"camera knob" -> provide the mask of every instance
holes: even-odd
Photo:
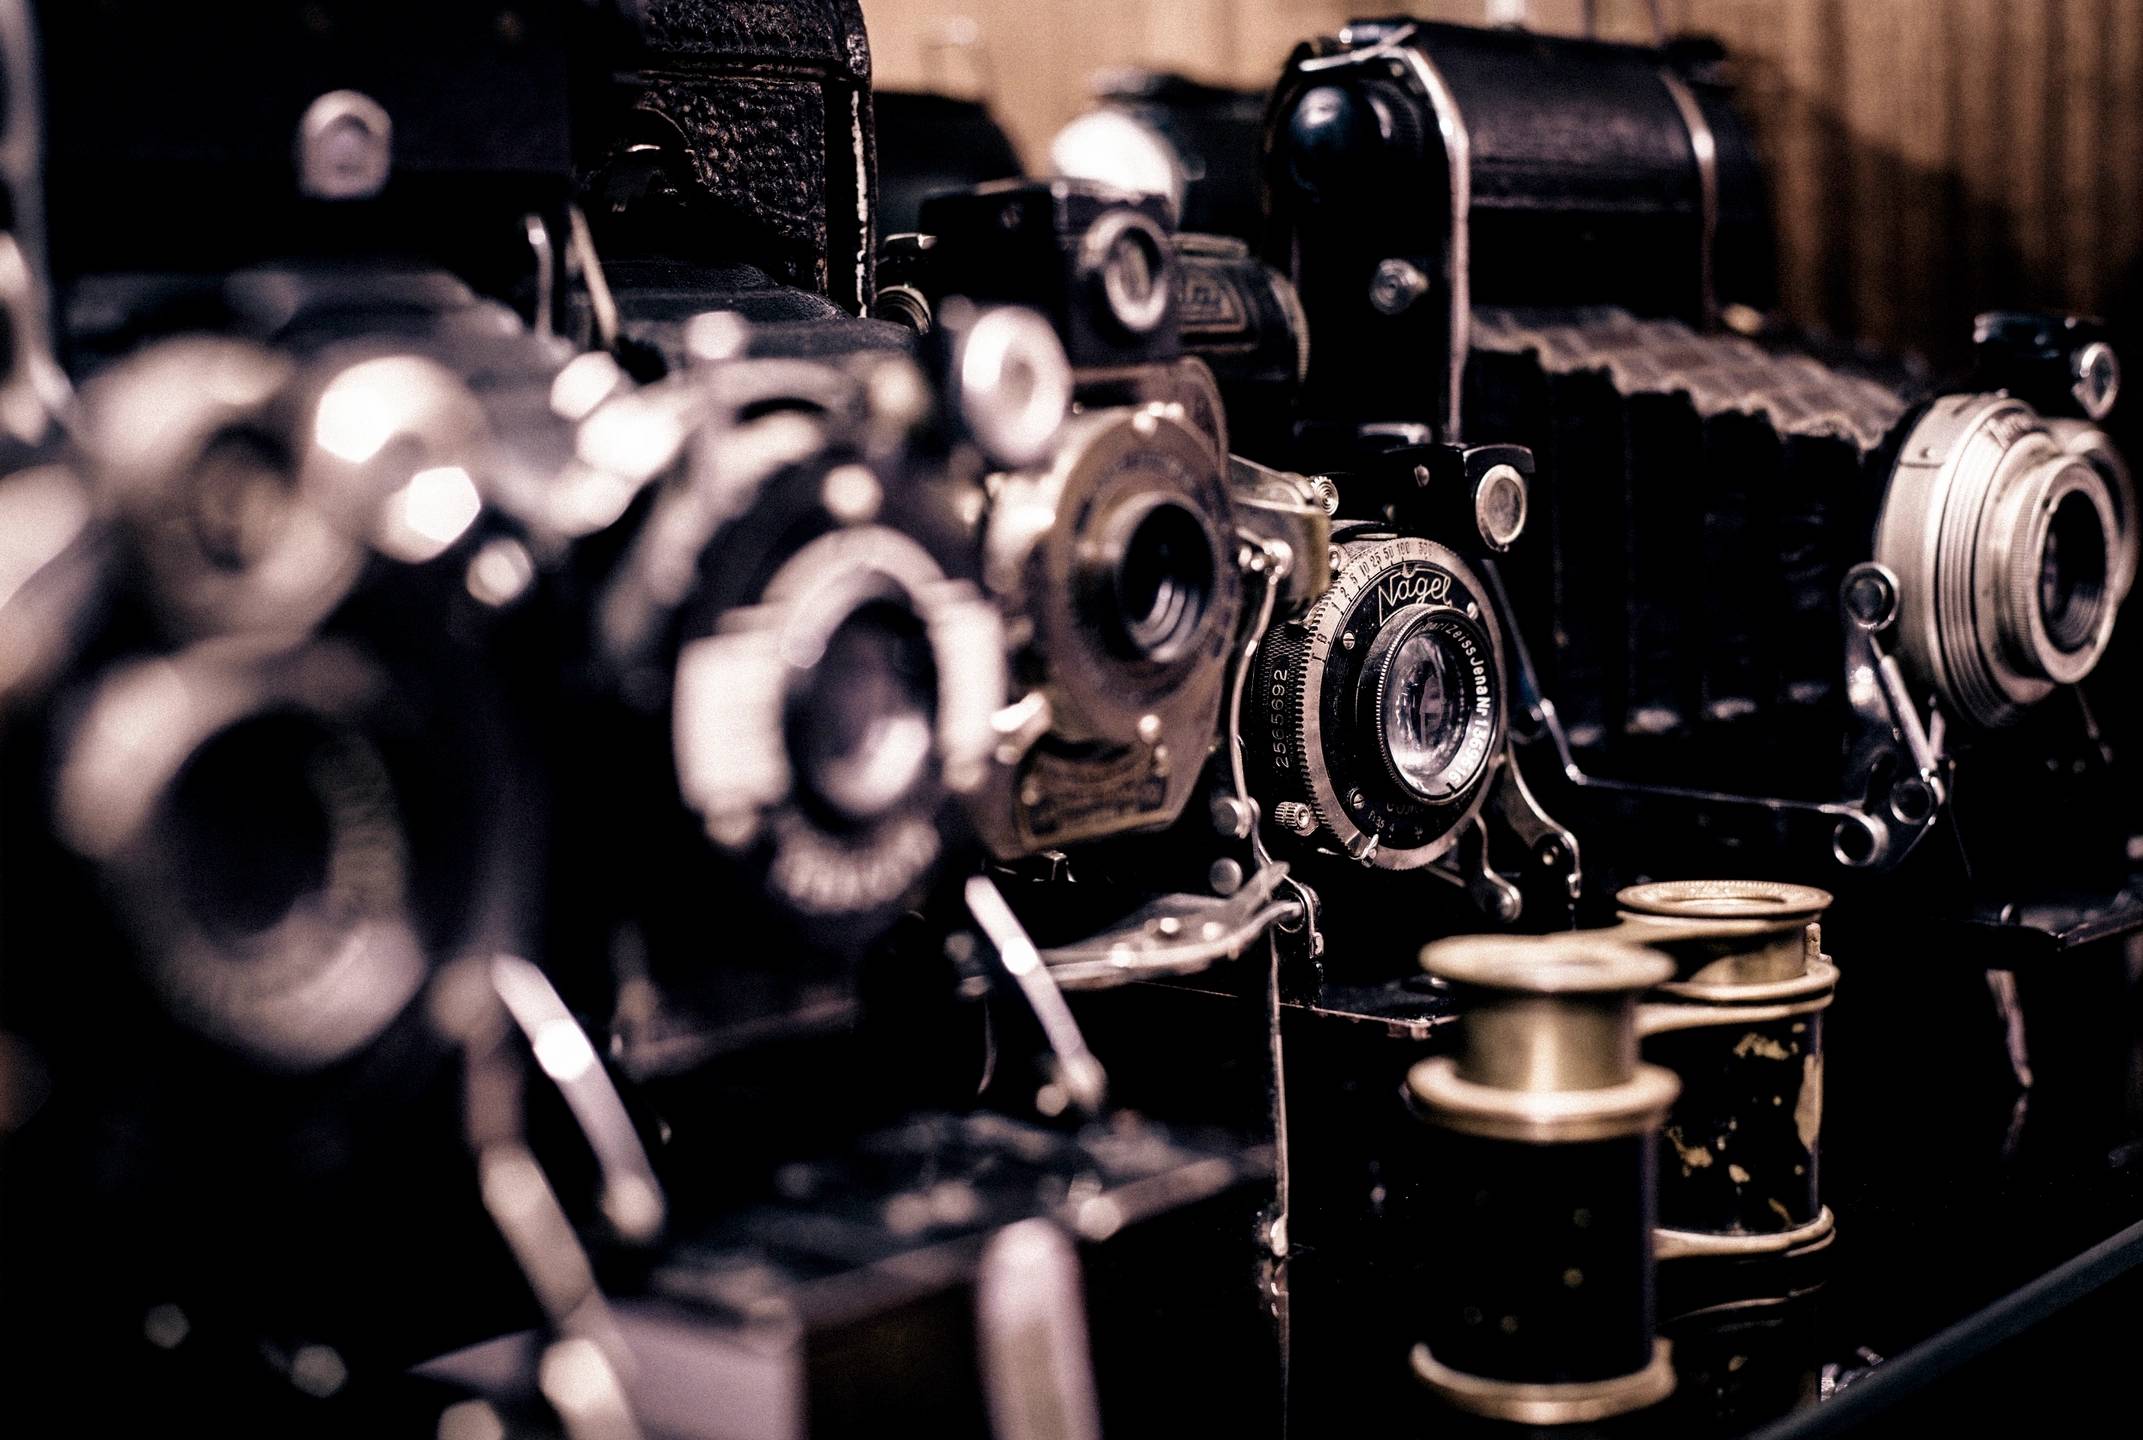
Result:
[[[1414,102],[1396,86],[1379,80],[1349,86],[1321,84],[1302,93],[1287,121],[1290,177],[1303,192],[1327,198],[1343,197],[1376,177],[1382,165],[1419,158],[1425,130]]]
[[[1272,813],[1273,821],[1283,829],[1300,836],[1308,836],[1316,827],[1316,820],[1310,806],[1301,802],[1283,801],[1274,806]]]

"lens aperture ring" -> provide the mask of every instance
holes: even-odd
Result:
[[[1276,626],[1265,640],[1257,694],[1244,722],[1255,764],[1271,778],[1266,813],[1282,800],[1304,803],[1317,820],[1310,842],[1380,869],[1412,869],[1445,854],[1485,798],[1491,757],[1504,738],[1506,695],[1499,632],[1480,583],[1452,551],[1422,537],[1399,537],[1344,543],[1340,570],[1327,594],[1301,620]],[[1399,724],[1401,744],[1395,753],[1386,718]],[[1430,743],[1410,748],[1409,735]]]
[[[1985,729],[2007,726],[2057,687],[2083,680],[2102,656],[2133,564],[2135,529],[2119,474],[2109,472],[2073,434],[2064,441],[2029,404],[2001,395],[1949,395],[1937,400],[1904,439],[1883,505],[1873,557],[1899,577],[1899,633],[1906,664],[1946,711]]]

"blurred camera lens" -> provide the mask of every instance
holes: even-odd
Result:
[[[199,1033],[280,1068],[306,1069],[344,1058],[377,1035],[423,984],[432,948],[458,942],[463,899],[479,889],[483,824],[449,792],[484,767],[445,736],[454,726],[401,711],[382,670],[350,648],[322,643],[283,653],[214,642],[173,658],[137,662],[109,674],[66,744],[56,795],[61,833],[98,871],[126,920],[150,979],[177,1016]],[[422,858],[452,854],[472,867],[436,895]],[[456,757],[418,773],[436,750]]]
[[[225,944],[257,936],[327,889],[336,849],[351,838],[350,799],[363,787],[345,784],[357,757],[316,717],[289,711],[246,719],[210,739],[183,768],[166,803],[175,877],[185,907],[205,933]],[[377,857],[382,847],[371,844],[359,848]]]
[[[1167,663],[1180,657],[1198,632],[1215,586],[1216,559],[1204,521],[1187,507],[1171,500],[1157,499],[1119,519],[1112,574],[1113,605],[1122,643],[1133,657]]]
[[[1080,270],[1098,290],[1104,314],[1129,336],[1143,337],[1161,328],[1172,304],[1169,243],[1157,224],[1141,212],[1128,208],[1108,211],[1092,225],[1081,244]]]
[[[977,311],[963,305],[948,305],[939,319],[952,336],[952,373],[957,407],[963,424],[995,465],[1018,469],[1042,458],[1064,422],[1072,397],[1072,376],[1060,341],[1046,320],[1033,311],[1009,306]]]
[[[2080,493],[2071,492],[2058,503],[2048,525],[2040,563],[2038,603],[2048,637],[2057,649],[2072,654],[2082,650],[2096,634],[2106,601],[2108,539],[2097,508]]]
[[[1183,160],[1173,145],[1152,125],[1124,111],[1104,109],[1090,112],[1071,121],[1052,140],[1049,153],[1052,170],[1059,175],[1092,180],[1167,200],[1173,216],[1183,216],[1190,178]]]
[[[842,820],[858,824],[878,819],[902,804],[928,777],[936,728],[937,676],[925,627],[918,616],[904,607],[882,602],[864,606],[838,625],[808,678],[792,692],[788,722],[789,744],[802,785],[812,799]]]
[[[1456,613],[1425,610],[1408,623],[1385,631],[1390,640],[1372,655],[1366,681],[1373,689],[1378,741],[1394,779],[1425,800],[1443,800],[1467,788],[1486,760],[1493,723],[1492,698],[1486,684],[1486,645]]]
[[[221,571],[241,571],[258,561],[271,547],[290,507],[296,503],[294,473],[289,452],[264,433],[232,429],[211,439],[186,477],[184,514],[203,559]]]
[[[362,562],[362,549],[306,496],[299,464],[278,413],[296,373],[288,359],[244,342],[192,336],[158,343],[101,373],[85,391],[82,436],[90,472],[127,525],[164,623],[186,634],[302,630],[329,612],[346,594]]]

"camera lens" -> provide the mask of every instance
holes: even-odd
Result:
[[[2106,596],[2108,541],[2097,509],[2082,493],[2072,492],[2060,499],[2050,520],[2040,562],[2039,603],[2047,635],[2055,647],[2068,655],[2081,651],[2096,635]]]
[[[1271,786],[1259,796],[1269,815],[1283,801],[1302,806],[1292,833],[1378,870],[1407,870],[1430,864],[1451,851],[1488,799],[1498,761],[1505,752],[1505,679],[1500,623],[1482,583],[1451,550],[1422,536],[1375,535],[1335,543],[1333,583],[1300,620],[1275,621],[1259,648],[1257,700],[1244,706],[1246,758]]]
[[[454,745],[452,721],[425,728],[386,696],[385,673],[353,649],[325,644],[268,652],[220,641],[112,671],[67,740],[55,796],[61,832],[118,901],[146,973],[175,1016],[204,1036],[280,1067],[308,1068],[341,1059],[379,1033],[421,987],[434,947],[453,942],[461,905],[478,912],[482,841],[462,829],[458,784],[483,766]],[[412,848],[441,833],[454,836],[445,850],[471,866],[458,881],[438,888]],[[455,756],[419,785],[402,766],[448,751]]]
[[[1133,657],[1168,663],[1183,656],[1198,631],[1212,596],[1216,578],[1216,558],[1203,520],[1185,505],[1166,499],[1154,500],[1123,519],[1116,530],[1121,537],[1111,574],[1113,609],[1123,645]]]
[[[1441,637],[1416,632],[1402,643],[1391,657],[1380,685],[1380,720],[1385,744],[1401,777],[1418,790],[1428,790],[1447,767],[1462,732],[1451,673],[1453,658]]]
[[[234,429],[212,439],[187,478],[186,514],[203,558],[221,571],[242,571],[268,551],[294,500],[294,479],[288,454],[268,436]]]
[[[1105,317],[1131,337],[1145,337],[1160,328],[1168,315],[1171,302],[1170,250],[1167,238],[1150,218],[1136,210],[1127,208],[1108,211],[1090,227],[1081,245],[1080,270],[1098,288]]]
[[[1070,177],[1088,179],[1168,200],[1173,216],[1182,217],[1189,181],[1182,158],[1159,129],[1122,110],[1101,109],[1073,119],[1051,142],[1049,154],[1053,172]]]
[[[2079,684],[2098,667],[2134,573],[2136,548],[2133,491],[2125,471],[2092,427],[2051,425],[2020,401],[2008,396],[1950,396],[1936,402],[1909,437],[1892,477],[1877,535],[1875,559],[1898,577],[1899,621],[1905,659],[1953,712],[1984,728],[2006,727],[2060,686]]]
[[[294,712],[247,719],[209,740],[181,772],[168,803],[175,877],[186,909],[205,933],[226,944],[269,930],[327,882],[335,827],[328,803],[314,777],[331,738],[319,723]]]
[[[805,682],[795,690],[789,709],[790,746],[804,789],[817,803],[848,822],[865,824],[894,810],[923,782],[929,769],[935,731],[937,679],[925,627],[912,612],[887,602],[862,606],[837,627]]]
[[[1373,688],[1378,741],[1393,777],[1419,798],[1440,801],[1462,792],[1474,781],[1487,757],[1494,710],[1487,686],[1486,645],[1457,612],[1424,608],[1413,619],[1388,628],[1370,662],[1365,679]]]
[[[362,547],[307,491],[300,456],[292,446],[283,409],[295,376],[290,360],[245,342],[189,337],[157,343],[104,371],[84,391],[83,445],[93,478],[128,524],[163,619],[177,629],[194,634],[299,630],[327,613],[347,592],[363,561]]]

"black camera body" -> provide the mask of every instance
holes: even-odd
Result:
[[[1954,389],[1930,386],[1900,366],[1831,359],[1755,330],[1769,253],[1752,147],[1703,51],[1377,21],[1299,49],[1275,94],[1266,140],[1275,256],[1286,257],[1318,333],[1295,439],[1302,455],[1343,457],[1409,430],[1525,444],[1534,454],[1533,525],[1545,538],[1500,567],[1537,687],[1517,728],[1539,754],[1538,781],[1593,832],[1592,856],[1619,878],[1732,863],[1844,889],[1922,855],[1910,873],[1944,914],[1992,920],[2080,887],[2101,919],[2128,912],[2125,823],[2108,811],[2107,757],[2082,701],[2135,569],[2132,483],[2096,422],[2110,405],[2118,364],[2089,327],[2025,317],[1990,317],[1979,372]],[[2065,816],[2060,846],[2019,845],[2051,814]],[[2063,911],[2014,932],[2061,933],[2078,912]],[[1427,359],[1427,377],[1381,361],[1395,350]],[[1939,821],[1954,825],[1957,844],[1921,845]],[[1723,314],[1751,334],[1714,329]]]
[[[48,222],[64,314],[80,277],[147,272],[207,274],[295,257],[364,259],[381,255],[442,265],[529,315],[551,289],[546,269],[565,245],[573,178],[571,119],[584,58],[613,46],[621,22],[596,0],[544,0],[503,12],[482,4],[328,3],[296,7],[248,0],[200,14],[120,0],[105,4],[40,4]],[[174,313],[165,328],[197,327],[207,321]]]
[[[1762,305],[1768,297],[1768,219],[1752,145],[1698,51],[1663,51],[1527,33],[1393,20],[1361,22],[1298,48],[1273,95],[1266,126],[1267,254],[1290,273],[1319,331],[1303,402],[1303,419],[1343,428],[1364,420],[1434,424],[1455,438],[1472,308],[1477,304],[1570,304],[1609,299],[1640,314],[1702,319],[1729,304]],[[1419,356],[1426,370],[1387,364],[1394,352]]]
[[[575,351],[556,336],[572,184],[570,133],[576,45],[610,36],[595,6],[232,5],[205,14],[118,3],[42,7],[43,74],[9,70],[9,102],[43,93],[44,173],[11,177],[10,242],[50,264],[54,385],[70,443],[57,464],[86,523],[5,609],[11,652],[28,629],[39,653],[6,689],[6,946],[27,983],[8,986],[6,1029],[43,1062],[49,1103],[9,1144],[11,1221],[9,1270],[22,1284],[7,1321],[49,1399],[95,1388],[209,1395],[234,1428],[285,1424],[294,1355],[374,1376],[528,1314],[513,1259],[471,1185],[463,1049],[429,1004],[456,960],[542,954],[547,801],[535,690],[559,659],[533,596],[549,517],[592,479],[552,390]],[[55,1334],[100,1337],[51,1355],[19,1327],[35,1311]],[[191,1344],[176,1362],[140,1326],[150,1311]],[[10,141],[35,148],[38,126],[12,111]]]
[[[921,208],[922,232],[931,237],[930,263],[941,290],[979,302],[1023,305],[1040,312],[1057,332],[1074,368],[1107,367],[1172,360],[1180,351],[1176,295],[1170,280],[1170,216],[1159,201],[1079,181],[1001,181],[930,198]]]
[[[1262,232],[1264,221],[1258,160],[1266,100],[1264,93],[1211,85],[1177,73],[1131,68],[1101,72],[1094,79],[1095,106],[1067,124],[1050,141],[1050,161],[1057,173],[1137,186],[1167,198],[1180,230],[1251,241]]]
[[[972,538],[955,507],[972,482],[959,455],[933,437],[936,408],[915,364],[897,355],[857,354],[840,363],[741,357],[705,361],[621,402],[640,411],[618,424],[674,425],[672,447],[635,510],[593,547],[576,629],[584,647],[561,774],[569,811],[552,889],[572,898],[564,950],[583,1005],[637,1073],[671,1072],[785,1037],[850,1028],[861,1004],[856,967],[901,916],[927,898],[972,845],[957,805],[978,784],[1005,687],[998,618],[976,585]]]
[[[877,150],[867,37],[854,0],[654,0],[641,6],[629,40],[612,52],[613,71],[586,98],[576,118],[578,193],[601,264],[604,294],[590,296],[595,335],[644,377],[684,364],[681,328],[694,314],[726,309],[751,321],[754,353],[832,358],[860,349],[900,349],[906,337],[895,327],[860,322],[875,295]]]

